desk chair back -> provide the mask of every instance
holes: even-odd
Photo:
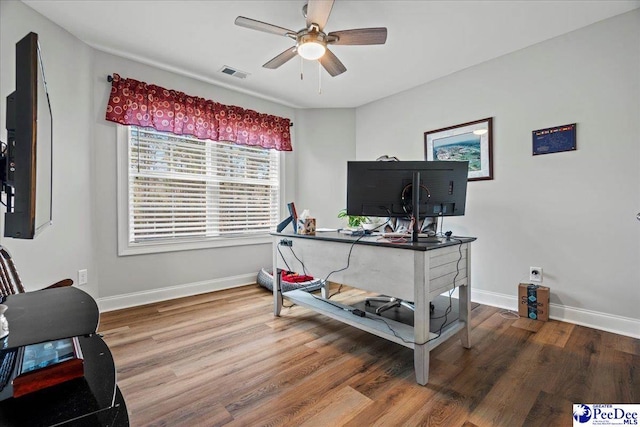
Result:
[[[25,293],[25,289],[20,278],[11,255],[5,247],[0,246],[0,296],[5,296],[20,293]],[[65,279],[46,287],[45,289],[60,287],[70,286],[74,283],[71,279]]]
[[[20,278],[15,267],[15,265],[11,256],[5,247],[0,246],[0,294],[3,296],[20,293],[24,293],[25,291]]]

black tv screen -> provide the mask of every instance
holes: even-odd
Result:
[[[431,217],[464,215],[465,211],[468,168],[468,161],[405,161],[391,162],[369,161],[352,161],[348,163],[347,178],[347,214],[355,216],[390,217],[401,217],[410,216],[416,212],[413,202],[413,181],[415,172],[419,173],[420,188],[418,213],[420,218]]]
[[[25,239],[33,239],[38,232],[51,223],[52,217],[52,117],[38,37],[36,33],[30,33],[16,44],[15,57],[15,91],[6,98],[6,114],[7,144],[3,149],[0,173],[7,207],[4,225],[4,236]]]

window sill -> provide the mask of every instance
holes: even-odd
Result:
[[[271,236],[267,234],[266,235],[243,237],[224,238],[208,239],[199,241],[179,242],[172,241],[160,243],[156,242],[150,243],[145,243],[129,244],[118,248],[118,256],[127,256],[147,254],[193,250],[209,249],[250,245],[254,245],[271,244]]]

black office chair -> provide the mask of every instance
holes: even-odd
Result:
[[[371,302],[379,302],[384,303],[375,309],[375,313],[379,315],[381,313],[392,308],[402,306],[412,311],[416,311],[415,310],[414,304],[398,298],[386,296],[381,296],[377,297],[370,297],[366,298],[365,303],[366,306],[371,306]]]

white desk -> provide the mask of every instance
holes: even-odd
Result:
[[[385,318],[369,313],[363,318],[350,313],[351,308],[331,300],[331,304],[300,290],[281,293],[279,275],[274,273],[274,314],[279,317],[284,297],[294,303],[308,308],[335,319],[402,345],[414,349],[414,364],[417,382],[423,386],[428,382],[429,362],[429,351],[459,331],[463,347],[470,348],[470,244],[476,238],[453,238],[447,242],[437,244],[421,243],[407,243],[397,244],[380,242],[378,237],[367,236],[361,239],[337,233],[319,233],[315,236],[273,233],[273,271],[286,268],[283,256],[290,267],[301,273],[301,266],[296,256],[304,263],[307,273],[322,280],[331,272],[346,267],[350,250],[351,254],[348,269],[331,274],[329,281],[342,283],[356,288],[415,302],[414,327]],[[459,318],[444,328],[440,336],[429,332],[430,313],[429,302],[442,293],[453,289],[454,281],[459,290]],[[280,244],[283,239],[292,241],[291,248]],[[325,286],[322,290],[322,297],[327,298],[328,290]]]

